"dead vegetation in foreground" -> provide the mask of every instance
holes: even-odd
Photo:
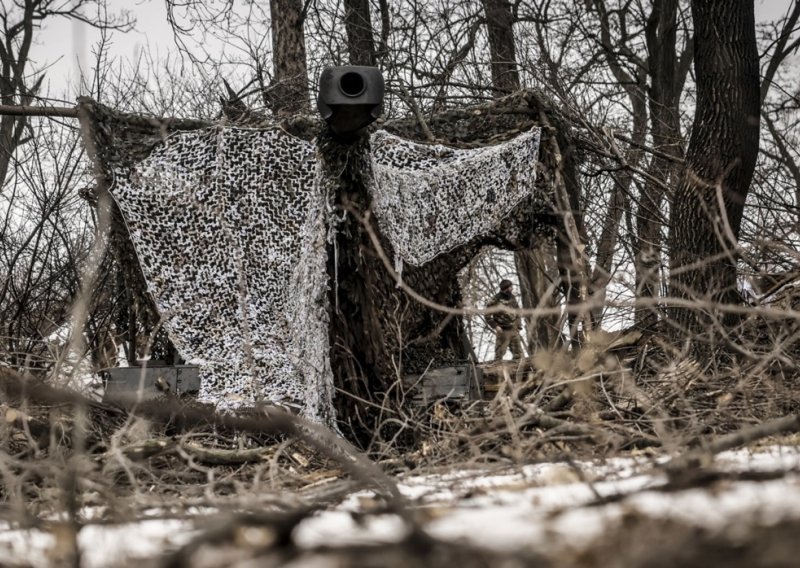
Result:
[[[800,348],[796,320],[754,317],[744,320],[736,336],[709,346],[704,357],[686,346],[668,343],[662,333],[646,333],[622,346],[599,334],[576,354],[546,353],[488,369],[497,391],[486,400],[465,404],[442,401],[423,407],[383,408],[384,424],[364,454],[335,434],[269,407],[235,415],[220,415],[197,403],[171,398],[134,405],[102,403],[2,370],[2,516],[8,527],[58,530],[67,543],[61,558],[79,567],[77,533],[87,523],[121,523],[157,517],[197,519],[198,536],[182,547],[150,560],[153,566],[295,565],[324,560],[338,566],[404,566],[408,564],[482,566],[790,566],[800,552],[794,519],[729,536],[633,512],[580,552],[563,551],[558,558],[518,551],[494,552],[433,538],[426,532],[418,510],[399,493],[393,475],[411,472],[452,471],[463,468],[512,466],[548,461],[606,458],[633,452],[674,457],[657,467],[668,474],[665,489],[708,488],[732,478],[711,468],[711,455],[752,442],[800,430],[800,377],[796,365]],[[363,516],[396,514],[407,526],[406,538],[396,544],[300,548],[292,541],[292,531],[301,521],[364,488],[375,493],[374,503]],[[738,479],[769,479],[785,472],[743,472]]]

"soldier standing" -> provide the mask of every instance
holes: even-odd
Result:
[[[500,283],[500,290],[488,303],[486,308],[498,307],[502,309],[487,316],[487,321],[496,334],[495,360],[501,360],[510,346],[513,360],[524,357],[522,342],[520,334],[521,324],[521,319],[518,312],[520,307],[512,291],[513,284],[510,280],[504,279]]]

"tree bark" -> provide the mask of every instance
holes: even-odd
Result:
[[[305,39],[303,26],[305,17],[302,0],[270,0],[273,49],[273,58],[274,78],[268,97],[277,116],[284,116],[306,110],[309,104],[309,83],[306,59]]]
[[[331,282],[330,354],[335,383],[341,394],[335,400],[342,430],[354,439],[366,444],[378,430],[392,427],[382,423],[386,416],[363,407],[363,401],[372,402],[372,408],[398,409],[406,395],[402,379],[403,375],[423,372],[428,368],[462,363],[470,358],[470,349],[462,319],[438,312],[418,302],[397,285],[397,280],[384,263],[393,255],[392,248],[368,214],[371,203],[366,181],[371,177],[368,136],[362,135],[354,144],[342,144],[326,131],[319,136],[321,167],[331,181],[334,205],[344,214],[337,228],[335,244],[329,250],[328,272]],[[474,243],[440,256],[420,267],[405,266],[401,278],[408,287],[432,302],[454,308],[462,303],[457,275],[481,247],[482,243]]]
[[[645,35],[648,52],[648,72],[650,79],[648,98],[650,112],[651,134],[654,148],[667,156],[682,158],[679,105],[683,81],[678,79],[678,60],[676,51],[678,0],[656,0],[646,25]],[[653,155],[648,170],[650,176],[645,181],[636,215],[637,233],[635,247],[636,289],[638,298],[653,298],[659,296],[661,280],[662,228],[665,223],[661,212],[665,189],[656,182],[661,180],[665,185],[674,178],[676,162],[661,156]],[[636,309],[636,322],[640,324],[652,313],[652,306],[641,306]]]
[[[613,178],[614,188],[604,218],[601,234],[598,240],[595,268],[592,273],[591,286],[593,304],[592,319],[593,325],[599,327],[602,323],[602,317],[608,284],[610,280],[614,256],[618,240],[619,226],[623,211],[631,203],[630,194],[633,177],[631,169],[625,169]],[[629,148],[624,157],[625,163],[632,168],[637,168],[642,159],[647,127],[647,107],[643,89],[632,89],[628,92],[631,103],[633,119],[631,137],[634,143]],[[639,78],[640,87],[645,82],[643,72]]]
[[[519,276],[522,304],[524,308],[541,308],[548,309],[555,308],[558,304],[559,277],[554,244],[545,242],[534,248],[516,251],[514,256],[516,268]],[[526,340],[530,354],[539,349],[551,349],[557,345],[561,334],[559,327],[560,318],[557,313],[545,316],[526,316]]]
[[[2,71],[0,78],[0,104],[11,106],[29,106],[41,84],[42,78],[41,74],[31,89],[25,84],[28,77],[26,68],[35,28],[35,5],[26,2],[21,21],[14,23],[4,19],[3,28],[5,37],[0,49],[0,67]],[[0,120],[0,189],[6,180],[14,152],[21,141],[28,119],[25,115],[12,116],[4,114]]]
[[[345,0],[345,18],[350,64],[355,65],[374,66],[376,62],[375,46],[373,36],[373,29],[371,20],[369,0]]]
[[[558,304],[561,288],[558,284],[559,276],[568,272],[568,266],[558,267],[557,259],[569,259],[569,255],[557,255],[558,246],[543,241],[515,252],[514,259],[520,283],[522,306],[526,309],[554,307]],[[521,86],[516,57],[513,27],[514,17],[508,0],[483,0],[490,49],[492,80],[495,97],[519,90]],[[526,315],[526,337],[529,353],[538,348],[551,348],[555,346],[560,335],[557,315],[536,318]],[[570,243],[565,233],[559,226],[557,239],[562,245]]]
[[[492,84],[497,96],[501,96],[520,89],[520,83],[514,42],[513,23],[514,19],[508,0],[482,0],[484,10],[486,18],[491,61]]]
[[[738,238],[743,211],[759,149],[760,100],[758,55],[756,43],[753,2],[746,0],[721,2],[694,0],[692,4],[695,32],[695,73],[697,80],[697,106],[686,161],[673,200],[669,243],[670,263],[670,294],[679,298],[732,302],[741,300],[736,289],[736,267]],[[676,308],[673,312],[674,320],[692,330],[702,329],[704,319],[699,313],[698,309]]]
[[[556,226],[556,258],[561,281],[561,289],[568,307],[585,306],[580,312],[570,310],[567,317],[570,341],[575,348],[580,342],[580,330],[584,333],[591,329],[591,313],[588,306],[590,281],[588,261],[584,251],[587,240],[580,203],[581,195],[581,188],[578,175],[578,159],[576,155],[576,147],[568,124],[559,120],[555,125],[556,133],[550,140],[556,164],[555,179],[555,198],[556,212],[560,219]],[[582,330],[577,326],[582,323]]]

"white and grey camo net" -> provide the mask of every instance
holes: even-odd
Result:
[[[333,424],[333,381],[328,354],[328,280],[326,270],[326,245],[333,219],[319,171],[315,145],[280,130],[220,127],[173,134],[132,168],[115,167],[112,192],[124,216],[147,284],[170,338],[186,362],[201,365],[201,399],[226,410],[259,401],[294,407],[316,422]],[[382,231],[394,247],[397,263],[421,264],[498,227],[506,215],[533,191],[540,130],[536,129],[493,147],[465,150],[418,144],[379,130],[371,138],[373,212]]]

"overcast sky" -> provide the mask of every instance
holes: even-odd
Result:
[[[32,54],[37,69],[52,64],[47,74],[51,96],[71,90],[71,100],[78,94],[75,90],[79,76],[79,61],[84,70],[90,69],[92,48],[100,39],[98,32],[85,24],[61,19],[47,19],[47,23]],[[112,13],[129,10],[137,21],[135,30],[124,34],[117,32],[113,33],[110,53],[114,58],[135,60],[141,49],[149,48],[153,55],[165,56],[169,52],[176,50],[167,17],[164,0],[107,0]],[[777,18],[785,13],[792,0],[755,0],[756,19],[761,22]]]
[[[78,82],[80,69],[89,74],[92,66],[92,49],[101,39],[98,31],[81,22],[59,18],[46,20],[46,25],[39,36],[40,40],[32,53],[37,69],[51,64],[47,74],[51,94],[62,92],[69,86],[75,96],[79,93],[73,92]],[[149,48],[154,55],[165,55],[170,51],[176,50],[167,16],[164,0],[107,0],[112,14],[119,14],[124,10],[130,12],[137,22],[134,30],[126,33],[116,32],[111,33],[111,42],[110,53],[113,58],[135,61],[139,54],[140,50]]]

